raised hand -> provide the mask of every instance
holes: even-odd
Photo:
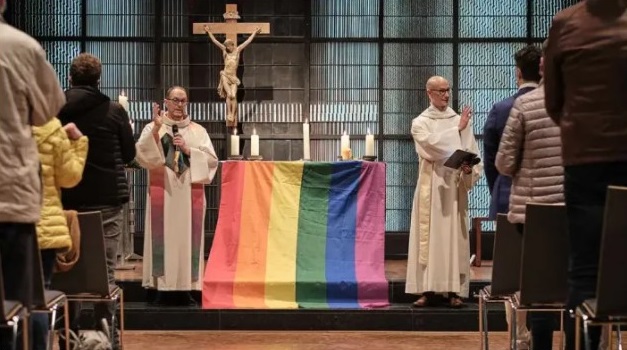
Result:
[[[209,34],[210,32],[209,28],[206,24],[204,27],[205,32]]]
[[[64,126],[64,129],[70,140],[77,140],[84,135],[82,133],[74,123],[69,123]]]
[[[262,30],[259,26],[254,33],[257,34],[261,33]]]
[[[462,111],[461,116],[461,118],[458,126],[459,130],[460,131],[464,130],[468,125],[471,118],[471,109],[469,106],[465,106]]]
[[[158,132],[161,127],[163,123],[163,110],[162,112],[158,103],[153,103],[153,117],[154,127],[153,132]]]

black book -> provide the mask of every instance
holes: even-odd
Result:
[[[477,154],[458,149],[448,158],[444,164],[444,166],[455,169],[459,169],[465,163],[471,166],[473,166],[479,163],[480,159]]]

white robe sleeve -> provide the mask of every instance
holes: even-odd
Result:
[[[440,161],[448,158],[455,151],[462,148],[459,130],[457,126],[433,133],[429,127],[430,119],[422,117],[419,117],[413,120],[411,130],[415,145],[416,151],[421,158],[431,161]]]
[[[164,166],[165,162],[164,150],[160,142],[156,142],[153,136],[152,131],[154,127],[154,123],[150,122],[143,130],[136,144],[136,160],[141,166],[149,170]],[[160,132],[160,137],[162,136]]]
[[[464,150],[474,153],[478,155],[480,151],[473,131],[472,118],[466,128],[460,133],[462,146]],[[472,167],[472,173],[468,174],[461,172],[461,182],[468,192],[478,181],[483,171],[483,159],[481,162]]]
[[[210,184],[216,173],[218,165],[218,160],[213,145],[207,132],[203,128],[198,136],[200,140],[198,147],[190,147],[190,159],[191,183]]]

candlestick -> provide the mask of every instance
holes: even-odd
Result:
[[[257,135],[256,130],[257,129],[253,128],[253,133],[251,136],[251,156],[259,156],[259,135]]]
[[[365,138],[365,155],[368,156],[374,156],[374,137],[375,136],[370,133],[370,129],[368,128],[366,137]]]
[[[231,134],[231,151],[230,155],[233,156],[238,156],[239,154],[239,142],[240,138],[237,134],[237,129],[234,129],[234,132],[232,136]]]
[[[118,101],[126,111],[128,114],[129,109],[129,105],[128,98],[125,93],[123,89],[118,97]]]
[[[303,125],[303,159],[307,160],[311,160],[310,151],[310,132],[308,120],[306,119],[304,124]]]
[[[343,134],[341,137],[341,151],[347,148],[350,149],[350,137],[345,130]]]

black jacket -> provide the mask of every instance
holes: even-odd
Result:
[[[136,154],[133,133],[130,125],[129,116],[121,105],[111,100],[96,88],[87,86],[78,86],[66,91],[67,102],[60,112],[59,117],[63,124],[74,123],[89,140],[89,150],[82,180],[78,185],[70,189],[62,189],[62,201],[64,209],[85,210],[124,205],[129,199],[129,190],[124,165],[133,160]]]

